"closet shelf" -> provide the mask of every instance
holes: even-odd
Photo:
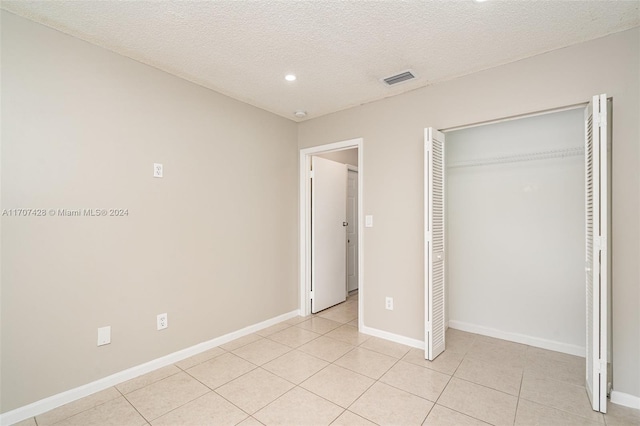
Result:
[[[503,156],[454,162],[447,165],[447,168],[457,168],[499,164],[540,160],[556,158],[561,158],[573,156],[580,156],[584,155],[584,146],[565,149],[545,151],[507,156]]]

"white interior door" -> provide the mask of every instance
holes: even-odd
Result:
[[[587,319],[586,360],[586,387],[594,410],[606,413],[608,376],[607,366],[608,362],[608,292],[610,272],[609,267],[609,223],[610,219],[609,180],[610,114],[608,113],[607,98],[605,94],[593,97],[585,112],[585,173],[586,249],[586,314]]]
[[[348,171],[347,198],[347,207],[346,209],[347,217],[347,291],[350,292],[358,289],[358,171],[350,169]]]
[[[314,156],[312,160],[312,169],[313,173],[311,181],[312,201],[312,260],[311,303],[312,313],[318,312],[346,300],[346,218],[347,166],[330,160]]]
[[[426,128],[425,133],[425,151],[424,177],[425,199],[425,359],[432,360],[445,350],[445,216],[444,205],[445,163],[444,134],[432,128]]]

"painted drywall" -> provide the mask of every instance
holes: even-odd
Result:
[[[44,217],[2,217],[2,301],[1,408],[4,412],[276,316],[297,309],[297,124],[90,44],[2,11],[2,200],[2,209],[33,208],[57,211]],[[61,217],[57,209],[127,209],[127,217]],[[97,348],[97,327],[111,325],[112,344]],[[156,314],[168,312],[169,328],[156,332]],[[164,178],[152,178],[153,163],[164,164]]]
[[[358,149],[345,149],[347,150],[334,151],[317,155],[320,157],[341,163],[350,165],[354,166],[358,165]]]
[[[498,164],[463,166],[466,161],[529,154],[546,151],[579,148],[584,145],[584,108],[571,110],[460,130],[446,133],[446,169],[447,267],[447,307],[450,323],[491,329],[505,333],[513,333],[569,351],[579,351],[584,357],[585,339],[585,291],[584,287],[585,213],[584,155]]]
[[[638,28],[420,89],[401,95],[304,122],[299,125],[299,148],[305,148],[348,139],[363,137],[364,215],[374,215],[374,227],[365,229],[364,248],[363,320],[366,326],[423,341],[424,324],[423,251],[423,150],[424,128],[430,126],[443,129],[587,102],[594,94],[605,93],[613,97],[613,242],[613,387],[617,391],[640,397],[640,263],[640,182],[639,71],[640,34]],[[394,311],[384,310],[384,296],[394,296]]]

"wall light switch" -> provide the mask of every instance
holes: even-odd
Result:
[[[97,345],[100,346],[110,344],[110,335],[111,327],[108,326],[104,327],[98,328],[98,336]]]
[[[373,227],[373,216],[371,215],[366,215],[365,218],[365,227]]]
[[[154,167],[153,176],[157,178],[162,178],[163,176],[163,165],[159,163],[154,163]]]

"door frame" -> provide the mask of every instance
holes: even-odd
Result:
[[[360,196],[359,185],[360,176],[358,170],[358,166],[351,165],[347,164],[347,174],[350,172],[354,172],[359,175],[358,176],[358,197]],[[348,244],[347,247],[347,273],[346,292],[347,298],[349,293],[348,272],[348,261],[349,257],[348,252]],[[357,209],[358,207],[358,213],[357,211],[356,216],[358,219],[358,225],[359,223],[359,216],[360,208],[358,204]],[[358,240],[359,238],[359,233],[360,235],[359,228],[359,224],[358,227]],[[358,278],[359,276],[359,264],[358,266]],[[358,248],[358,254],[359,252],[359,246]],[[347,190],[347,194],[348,196],[348,192]]]
[[[364,254],[363,245],[364,236],[363,205],[363,185],[364,167],[363,138],[358,138],[301,149],[299,153],[299,274],[299,311],[301,316],[308,316],[311,311],[310,301],[311,277],[311,189],[310,180],[311,156],[330,152],[358,148],[358,169],[359,174],[358,185],[358,267],[359,271],[358,282],[359,293],[358,302],[358,326],[361,330],[364,323],[363,284],[364,280],[363,267]]]

